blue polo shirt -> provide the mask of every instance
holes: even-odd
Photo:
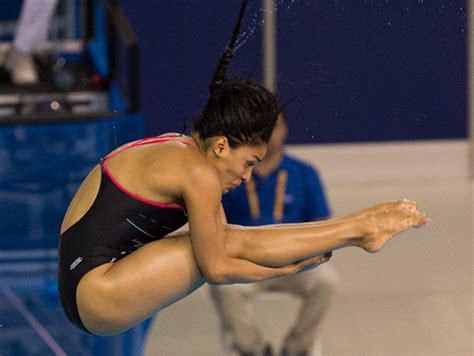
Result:
[[[224,209],[229,223],[250,226],[264,225],[278,223],[297,223],[324,219],[330,217],[330,209],[328,205],[323,186],[316,169],[303,162],[288,156],[284,155],[280,166],[269,176],[265,178],[260,177],[254,173],[252,178],[254,182],[259,205],[259,217],[254,219],[251,215],[247,192],[244,183],[238,188],[224,195],[222,200]],[[280,170],[285,170],[287,174],[287,181],[283,196],[283,213],[282,220],[278,222],[274,221],[274,208],[278,176]]]

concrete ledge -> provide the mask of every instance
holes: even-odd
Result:
[[[469,156],[470,144],[468,140],[448,140],[444,141],[421,141],[377,143],[337,144],[311,145],[287,145],[288,153],[317,167],[322,175],[325,182],[332,184],[347,184],[389,182],[448,180],[470,180],[469,169],[470,165]]]

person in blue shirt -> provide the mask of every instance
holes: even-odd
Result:
[[[257,321],[259,314],[255,310],[253,303],[257,295],[268,292],[286,292],[301,298],[302,302],[296,322],[290,330],[284,342],[280,355],[309,355],[310,349],[320,353],[321,344],[319,334],[322,320],[327,311],[337,285],[337,276],[335,271],[328,263],[315,269],[297,275],[272,279],[258,283],[227,286],[211,286],[211,292],[221,324],[223,352],[244,355],[273,355],[272,347],[264,341]],[[284,116],[281,112],[268,144],[267,156],[254,170],[254,175],[249,182],[223,196],[222,202],[229,223],[250,226],[266,225],[282,223],[300,223],[330,218],[330,210],[321,180],[316,169],[305,163],[291,157],[284,153],[284,144],[287,134],[287,127]]]

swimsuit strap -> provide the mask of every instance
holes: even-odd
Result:
[[[102,163],[109,159],[113,157],[127,149],[134,147],[139,146],[146,144],[157,143],[168,142],[173,141],[174,138],[183,137],[184,135],[177,133],[169,133],[153,137],[145,138],[126,144],[117,150],[109,154],[102,159]],[[192,143],[183,141],[174,141],[191,147],[196,147],[196,145]]]
[[[180,209],[185,210],[185,208],[178,204],[168,204],[158,203],[144,198],[137,195],[133,193],[128,190],[116,180],[107,167],[106,161],[127,149],[134,147],[140,146],[145,144],[156,143],[169,142],[178,137],[183,137],[184,135],[177,133],[167,133],[159,136],[141,139],[130,143],[113,152],[101,159],[100,164],[102,170],[113,183],[116,186],[125,193],[133,198],[148,204],[164,208]],[[197,147],[193,143],[181,141],[174,141],[191,147]]]

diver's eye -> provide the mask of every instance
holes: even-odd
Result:
[[[246,164],[248,167],[251,167],[255,165],[255,162],[251,161],[247,161]]]

